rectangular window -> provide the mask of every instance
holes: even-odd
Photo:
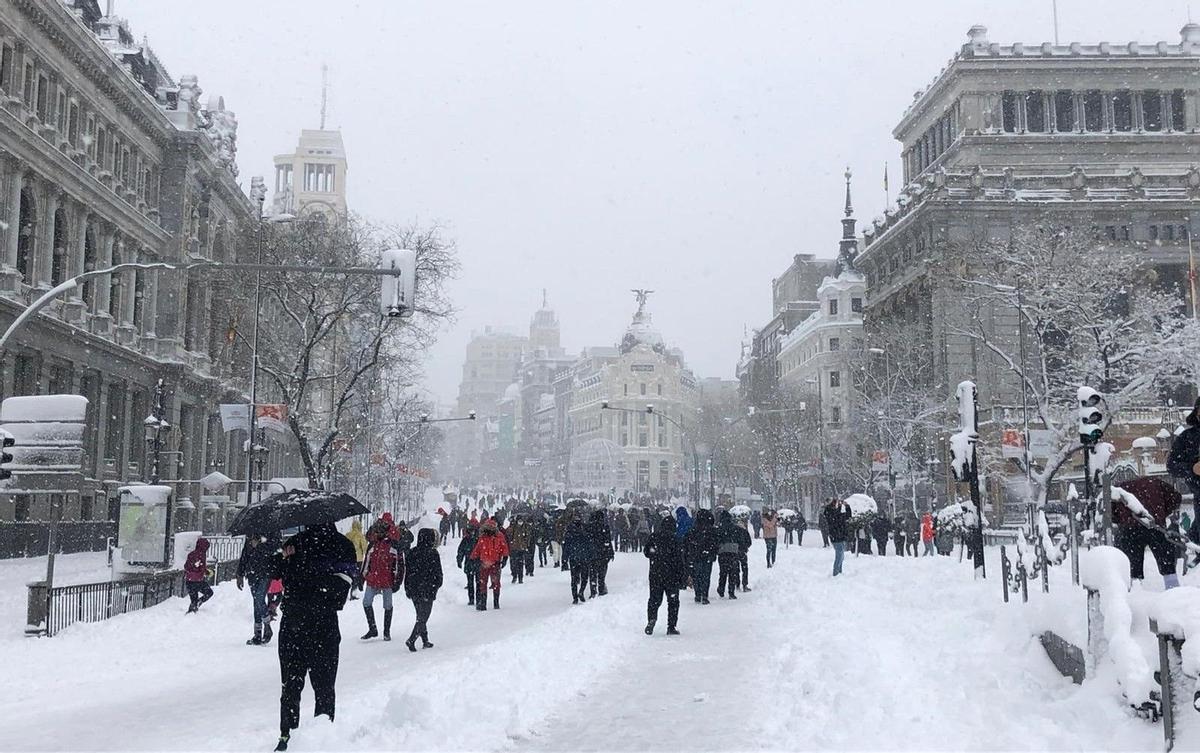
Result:
[[[11,83],[13,68],[14,54],[14,50],[11,46],[5,45],[0,49],[0,88],[4,89],[11,94],[12,92]]]
[[[1163,233],[1163,238],[1168,241],[1175,241],[1175,225],[1166,225],[1162,227]]]
[[[828,311],[829,315],[834,316],[838,315],[838,299],[831,299],[828,303]]]
[[[1117,230],[1116,226],[1112,225],[1107,225],[1104,230],[1106,238],[1111,241],[1117,241]]]
[[[662,396],[663,392],[663,388],[661,382],[656,385],[657,390],[657,394],[658,396]]]
[[[1184,94],[1182,90],[1175,90],[1170,93],[1170,103],[1171,125],[1172,130],[1177,131],[1182,131],[1186,130],[1186,125],[1184,101]]]
[[[638,447],[648,447],[648,436],[647,432],[643,431],[639,432],[639,436]]]
[[[59,90],[56,102],[56,110],[54,114],[55,125],[60,134],[66,134],[67,101],[66,92]]]
[[[840,406],[835,405],[830,407],[830,423],[836,424],[840,424],[842,420],[841,410]]]
[[[1133,118],[1132,93],[1126,89],[1115,93],[1112,96],[1113,117],[1114,121],[1113,126],[1115,131],[1126,132],[1133,130]]]
[[[77,104],[73,103],[70,106],[68,124],[68,138],[72,146],[78,147],[79,143],[79,109]]]
[[[30,504],[31,496],[27,494],[14,495],[14,522],[26,522],[30,521]]]
[[[628,413],[622,412],[620,414],[620,424],[623,428],[628,425]]]
[[[1162,98],[1159,91],[1142,91],[1142,106],[1144,129],[1149,132],[1158,132],[1163,130],[1164,124]]]
[[[1071,91],[1057,91],[1054,95],[1054,103],[1056,127],[1057,132],[1070,132],[1076,129],[1075,118],[1074,97]]]
[[[1026,130],[1030,132],[1046,132],[1046,119],[1045,100],[1042,91],[1030,91],[1025,94],[1026,122]]]
[[[836,337],[830,337],[829,340],[829,351],[834,352],[840,351],[840,338]]]
[[[34,106],[36,90],[36,77],[35,68],[32,63],[26,63],[24,68],[23,87],[23,99],[26,106],[30,108]]]
[[[832,388],[837,388],[841,386],[841,375],[840,371],[831,371],[829,375],[829,386]]]
[[[1018,107],[1016,94],[1007,91],[1002,97],[1002,127],[1004,132],[1013,133],[1017,131],[1018,124],[1017,111]]]
[[[623,432],[621,435],[621,446],[629,446],[629,436],[627,432]]]
[[[640,395],[644,395],[643,396],[647,394],[647,388],[646,383],[640,383]]]
[[[1085,93],[1083,98],[1084,104],[1084,122],[1085,130],[1089,132],[1099,132],[1103,130],[1104,123],[1103,108],[1103,96],[1101,92],[1092,90]]]
[[[851,309],[852,313],[862,313],[863,309],[863,299],[860,297],[852,297],[851,302]]]
[[[667,437],[665,432],[660,431],[658,435],[658,447],[663,448],[667,447]]]
[[[50,102],[49,97],[49,80],[44,76],[38,76],[37,83],[36,110],[39,119],[44,123],[48,123]]]
[[[82,521],[91,521],[94,516],[94,497],[91,495],[83,495],[80,500],[80,514],[79,519]]]
[[[1159,226],[1151,224],[1148,229],[1149,231],[1149,240],[1154,241],[1159,240]]]

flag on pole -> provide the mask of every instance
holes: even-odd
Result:
[[[287,417],[287,406],[283,404],[258,404],[256,408],[256,425],[263,429],[279,433],[284,433],[288,432]],[[223,404],[219,406],[223,430],[227,432],[237,430],[249,430],[249,405],[241,403],[236,404]]]
[[[888,166],[886,162],[885,163],[883,175],[883,185],[885,189],[885,194],[887,194],[889,190],[888,170]]]

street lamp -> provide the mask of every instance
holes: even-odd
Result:
[[[156,484],[160,481],[160,468],[161,446],[163,435],[171,430],[171,424],[165,420],[163,405],[163,381],[160,377],[156,383],[154,394],[154,403],[151,414],[143,420],[145,441],[150,447],[150,464],[149,483]]]

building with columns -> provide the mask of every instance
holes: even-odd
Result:
[[[96,0],[11,0],[0,5],[0,321],[4,328],[38,295],[81,272],[127,262],[235,261],[246,253],[258,211],[240,187],[235,162],[237,119],[218,95],[205,98],[195,76],[172,77],[151,48],[137,40],[125,20],[103,15]],[[131,271],[96,278],[61,297],[17,333],[0,361],[3,396],[77,392],[89,399],[82,488],[57,495],[10,492],[0,496],[0,557],[44,546],[44,527],[53,506],[62,509],[65,549],[98,548],[114,534],[116,486],[146,478],[147,452],[142,422],[152,409],[156,384],[162,379],[166,419],[173,428],[164,447],[163,479],[197,479],[213,468],[244,479],[243,432],[223,433],[217,407],[220,402],[244,402],[248,360],[232,333],[245,325],[246,312],[213,274]],[[178,483],[176,528],[199,527],[207,522],[196,484]],[[278,453],[263,471],[272,475],[287,453]]]
[[[273,213],[302,216],[318,212],[332,222],[345,216],[347,211],[346,192],[347,157],[340,130],[303,129],[295,152],[274,157],[275,177],[272,204]]]

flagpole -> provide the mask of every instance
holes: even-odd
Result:
[[[890,207],[890,193],[888,177],[888,165],[885,160],[883,181],[885,192],[885,209]]]

